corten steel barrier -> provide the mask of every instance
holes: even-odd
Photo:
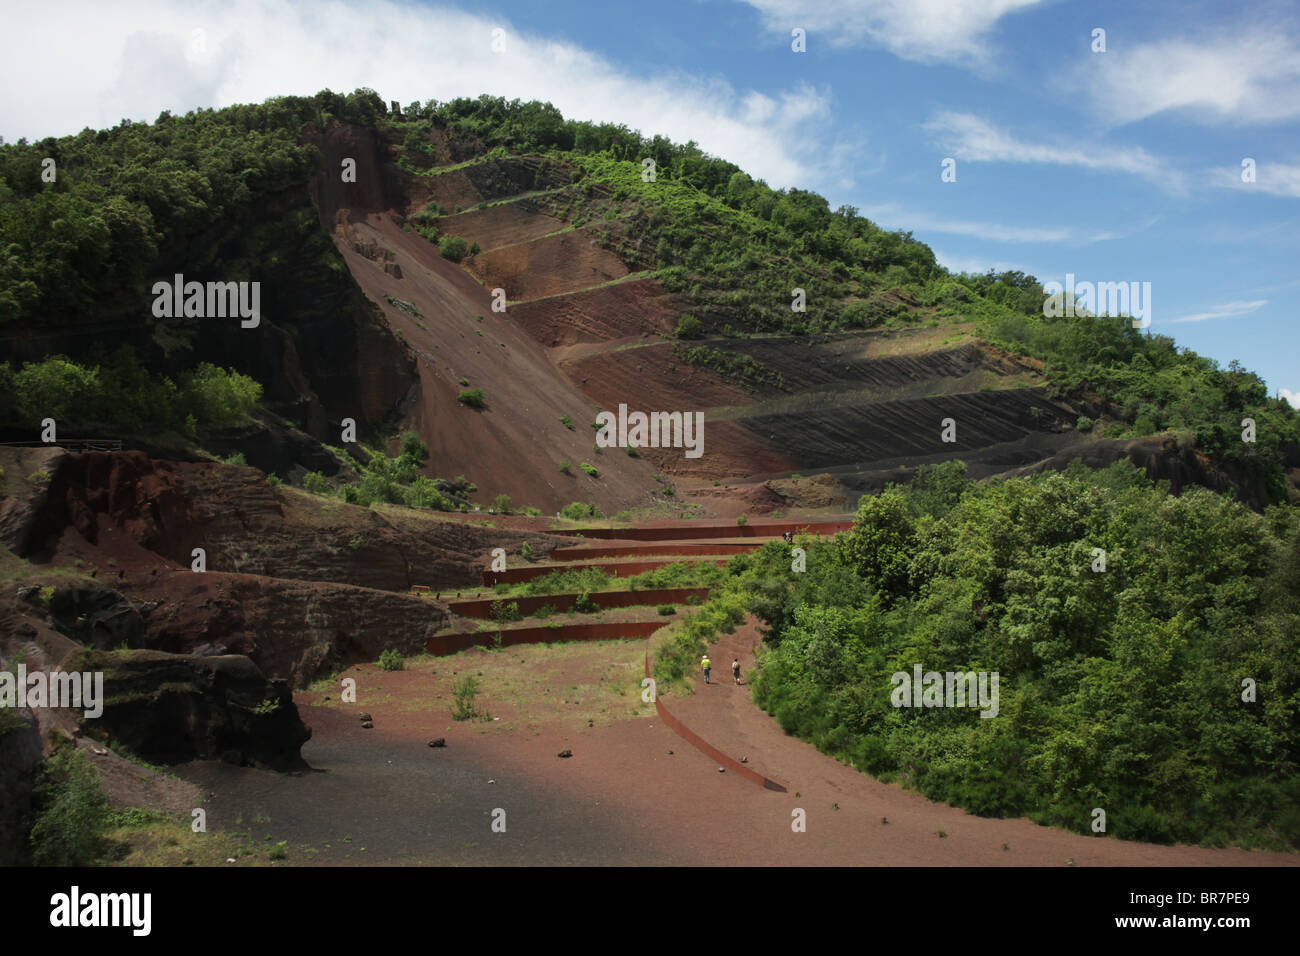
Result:
[[[661,719],[676,733],[699,750],[727,768],[747,779],[768,789],[783,793],[788,792],[786,787],[762,775],[719,750],[692,731],[666,709],[657,692],[655,698],[656,709]],[[650,662],[648,652],[645,658],[645,676],[651,677]]]
[[[738,538],[742,537],[779,538],[783,533],[832,535],[838,532],[850,530],[854,520],[851,516],[836,521],[792,521],[772,523],[737,525],[733,524],[698,524],[688,527],[597,528],[562,530],[551,530],[546,533],[564,536],[581,536],[588,539],[614,539],[647,541],[688,540],[694,538]]]
[[[652,589],[628,591],[589,592],[590,599],[602,609],[643,605],[683,604],[689,596],[696,596],[701,602],[708,597],[710,589],[705,587],[670,589]],[[461,617],[491,619],[491,606],[499,600],[504,604],[515,603],[521,616],[526,617],[545,605],[550,605],[558,612],[568,611],[581,593],[562,593],[548,596],[457,601],[448,603],[449,610]]]
[[[565,625],[559,628],[536,627],[501,630],[502,647],[532,643],[555,643],[565,641],[583,641],[645,638],[666,625],[664,620],[616,623],[611,622]],[[476,646],[495,647],[496,630],[487,630],[479,632],[457,633],[433,636],[426,640],[426,649],[434,655],[447,655]]]
[[[763,545],[760,541],[748,542],[736,542],[661,544],[634,542],[623,545],[559,547],[550,552],[549,558],[557,560],[628,556],[639,555],[643,556],[686,555],[696,554],[711,555],[749,553],[757,550]]]
[[[680,562],[664,560],[649,560],[651,561],[598,563],[576,565],[572,564],[524,567],[498,572],[487,570],[481,572],[481,581],[484,586],[493,587],[501,583],[517,583],[529,581],[548,574],[564,571],[578,571],[588,569],[595,569],[617,577],[627,577]],[[725,558],[697,558],[694,563],[706,562],[724,566],[730,559]]]

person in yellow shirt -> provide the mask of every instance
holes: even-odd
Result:
[[[702,658],[702,666],[704,677],[706,684],[710,683],[711,662],[706,653],[706,655]]]

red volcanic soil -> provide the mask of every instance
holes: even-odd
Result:
[[[597,245],[589,229],[581,228],[555,235],[488,251],[465,260],[469,271],[483,282],[487,288],[504,288],[508,300],[523,300],[572,292],[592,287],[627,275],[629,270],[617,256]]]
[[[656,279],[643,278],[578,292],[521,302],[509,308],[511,318],[542,344],[552,347],[566,347],[576,343],[637,341],[642,333],[667,335],[673,330],[680,315],[686,309],[681,300],[664,290]]]
[[[489,501],[500,492],[509,495],[517,506],[535,505],[550,513],[575,500],[592,501],[611,513],[650,496],[655,489],[651,463],[609,453],[596,459],[601,477],[589,478],[576,467],[579,462],[593,459],[592,434],[585,426],[596,414],[592,405],[550,362],[543,348],[493,309],[490,291],[454,263],[436,256],[432,245],[418,234],[404,232],[386,215],[377,215],[349,227],[357,242],[374,242],[391,252],[402,273],[400,279],[342,242],[339,246],[356,280],[369,297],[382,305],[390,326],[398,329],[417,357],[421,384],[410,400],[409,421],[427,443],[430,455],[426,471],[446,478],[462,473],[478,486],[478,500]],[[458,402],[457,395],[467,387],[483,387],[487,407],[480,411]],[[387,303],[386,295],[414,304],[421,314],[417,318]],[[572,474],[562,474],[557,466],[565,459],[573,463]],[[578,427],[570,431],[560,421],[566,414]]]
[[[437,222],[442,235],[459,236],[470,242],[477,242],[484,251],[537,239],[565,228],[566,222],[530,209],[523,201],[496,205],[442,218]]]
[[[718,766],[653,716],[586,720],[522,711],[490,693],[487,702],[499,722],[454,722],[449,715],[451,683],[499,658],[483,650],[432,662],[433,675],[422,660],[389,675],[368,665],[348,671],[358,679],[359,704],[323,700],[328,690],[295,696],[314,734],[302,752],[318,773],[292,777],[210,763],[187,765],[178,772],[216,793],[208,819],[216,826],[231,827],[237,815],[271,820],[256,832],[291,841],[290,858],[294,863],[559,864],[634,865],[1070,865],[1297,865],[1300,855],[1191,847],[1164,847],[1077,835],[1019,820],[982,819],[870,778],[787,736],[749,700],[748,687],[732,684],[728,666],[735,655],[749,673],[756,633],[746,626],[711,649],[717,680],[707,687],[697,679],[694,698],[663,697],[672,712],[708,741],[789,788],[787,793],[772,792]],[[591,644],[546,672],[545,683],[560,696],[589,685],[605,667],[602,657],[627,657],[624,644]],[[521,648],[501,653],[530,657],[520,676],[545,667],[544,648]],[[806,811],[806,833],[790,829],[795,809]],[[505,810],[507,831],[491,832],[492,814]],[[356,716],[363,710],[373,717],[374,729],[363,729]],[[445,737],[446,748],[427,747],[431,737]]]
[[[674,344],[640,344],[634,339],[620,344],[635,346],[615,348],[597,353],[576,349],[561,358],[559,366],[592,400],[613,411],[623,402],[630,410],[653,411],[704,411],[716,407],[749,405],[756,397],[739,386],[725,382],[716,372],[689,364],[674,354]]]

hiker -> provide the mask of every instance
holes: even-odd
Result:
[[[740,664],[738,658],[733,660],[732,666],[733,678],[736,684],[740,684]]]
[[[711,662],[706,653],[706,655],[702,658],[702,667],[706,685],[710,683]]]

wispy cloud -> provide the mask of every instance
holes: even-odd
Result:
[[[1066,225],[1045,227],[1004,225],[990,222],[951,219],[932,216],[924,212],[903,209],[892,203],[863,207],[861,213],[883,225],[923,232],[928,231],[1002,242],[1011,242],[1087,244],[1119,238],[1122,234],[1110,232],[1085,233],[1075,226]]]
[[[1300,392],[1293,390],[1282,388],[1278,390],[1279,396],[1288,402],[1292,408],[1300,409]]]
[[[66,134],[87,127],[114,126],[122,117],[150,121],[160,112],[261,101],[273,96],[370,87],[399,102],[489,94],[550,101],[571,118],[618,122],[680,141],[695,140],[703,149],[733,161],[775,186],[807,186],[844,177],[844,171],[832,168],[822,132],[831,126],[829,94],[804,83],[770,94],[736,87],[708,72],[640,77],[575,44],[517,32],[510,22],[487,15],[386,0],[331,0],[297,6],[271,0],[237,0],[168,6],[136,0],[106,5],[95,0],[71,0],[29,17],[9,17],[0,36],[0,130],[9,140]],[[504,29],[505,51],[492,52],[492,30]],[[203,31],[201,48],[194,42],[195,30]]]
[[[1218,319],[1239,317],[1254,312],[1268,304],[1268,299],[1249,301],[1239,301],[1224,303],[1211,307],[1208,311],[1186,315],[1166,320],[1168,324],[1198,322]]]
[[[1012,271],[1018,271],[1034,275],[1034,270],[1022,264],[1003,260],[991,261],[988,257],[955,255],[932,247],[937,261],[951,272],[962,273],[984,274],[991,270],[997,273]]]
[[[1185,177],[1167,163],[1138,146],[1121,147],[1100,145],[1090,141],[1079,147],[1072,138],[1064,140],[1055,132],[1051,141],[1036,142],[1020,138],[974,114],[945,111],[935,115],[923,128],[933,133],[939,146],[956,159],[971,162],[994,162],[1067,166],[1102,172],[1115,172],[1138,176],[1174,191],[1181,191],[1185,184]]]
[[[789,36],[792,27],[807,29],[809,43],[825,42],[833,47],[872,45],[883,47],[901,58],[927,63],[954,62],[975,65],[989,63],[993,49],[991,35],[1000,19],[1008,14],[1038,5],[1044,0],[743,0],[760,11],[766,28]]]
[[[1211,184],[1225,188],[1234,188],[1249,192],[1254,191],[1290,198],[1300,198],[1300,164],[1287,164],[1256,159],[1253,182],[1242,181],[1243,170],[1242,166],[1215,169],[1209,174]]]
[[[1107,53],[1094,55],[1074,75],[1074,81],[1088,90],[1095,113],[1114,123],[1125,124],[1170,111],[1198,124],[1242,124],[1282,122],[1300,117],[1300,41],[1288,25],[1255,23],[1240,32],[1193,38],[1170,38],[1128,47],[1113,42]]]

